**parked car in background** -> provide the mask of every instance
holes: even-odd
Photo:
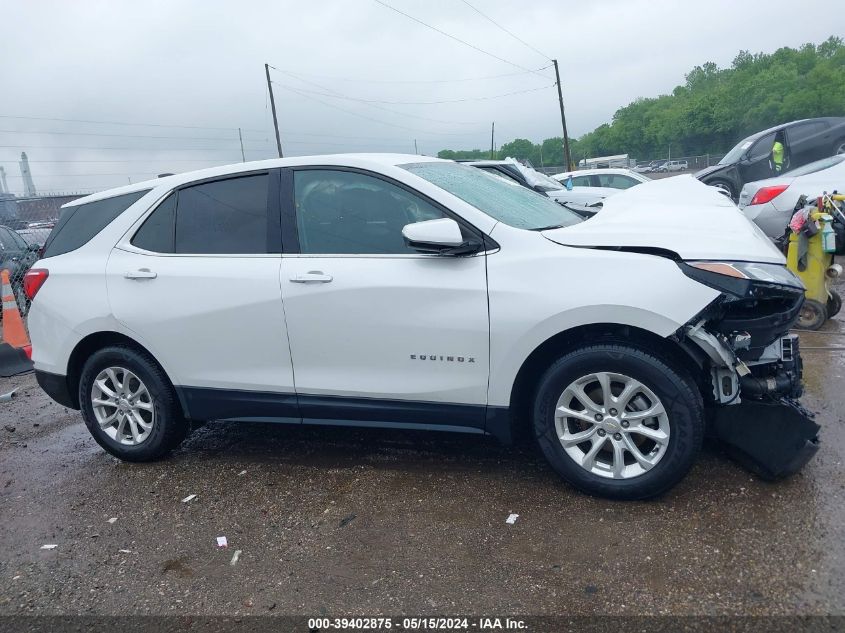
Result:
[[[634,167],[633,171],[639,174],[643,174],[652,172],[652,166],[649,164],[641,164]]]
[[[688,169],[688,162],[685,160],[671,160],[664,164],[662,170],[666,172],[672,172],[683,171]]]
[[[131,463],[154,460],[179,445],[191,430],[191,420],[247,421],[438,430],[493,436],[508,443],[517,430],[535,438],[551,466],[574,486],[593,494],[626,499],[656,496],[676,484],[693,465],[704,438],[705,416],[742,429],[756,400],[801,394],[798,337],[788,334],[803,301],[802,283],[785,266],[784,256],[723,198],[691,178],[664,179],[626,190],[608,201],[609,208],[587,222],[547,198],[466,165],[417,155],[346,154],[278,159],[225,166],[138,183],[79,199],[67,205],[38,265],[27,273],[27,291],[33,300],[29,321],[36,378],[44,390],[60,404],[79,410],[93,438],[108,452]],[[815,453],[813,442],[787,451],[787,471],[794,472]],[[771,449],[794,425],[786,421],[776,435],[745,433],[746,441]],[[238,336],[221,336],[235,319]]]
[[[30,228],[20,229],[16,231],[28,244],[34,244],[39,247],[43,247],[53,227],[35,228],[28,227]]]
[[[745,184],[775,176],[771,159],[773,145],[778,134],[783,138],[784,150],[783,173],[825,157],[845,153],[845,117],[826,117],[795,121],[770,128],[754,134],[742,140],[721,159],[718,164],[699,171],[694,175],[702,182],[725,189],[735,201]]]
[[[779,176],[746,184],[740,193],[738,205],[745,215],[759,226],[767,236],[773,239],[782,236],[792,215],[796,204],[801,195],[805,195],[812,199],[825,192],[829,193],[833,191],[845,192],[845,154],[839,154],[810,163]]]
[[[29,303],[23,291],[23,277],[27,270],[38,260],[40,251],[41,245],[28,243],[25,239],[14,230],[6,226],[0,226],[0,270],[5,269],[9,271],[10,282],[19,308],[22,314],[26,314]]]
[[[556,174],[550,177],[564,184],[571,175],[574,186],[604,187],[618,189],[625,189],[652,180],[633,170],[621,168],[603,168],[599,169],[586,169]]]
[[[579,205],[590,206],[601,204],[602,200],[620,190],[607,187],[577,186],[567,189],[566,185],[510,158],[502,160],[462,161],[466,164],[476,167],[498,176],[507,178],[543,194],[560,203],[574,203]]]

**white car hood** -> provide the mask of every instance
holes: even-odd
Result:
[[[624,247],[657,248],[675,252],[684,260],[718,260],[786,263],[783,255],[756,225],[745,217],[732,201],[709,186],[688,175],[651,181],[625,190],[605,200],[602,210],[594,217],[577,225],[544,231],[543,235],[551,241],[567,246],[594,247]]]

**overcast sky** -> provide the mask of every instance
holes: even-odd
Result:
[[[28,154],[36,186],[40,191],[102,189],[155,175],[241,161],[237,127],[243,128],[246,160],[276,156],[263,64],[270,63],[285,155],[362,151],[414,152],[414,139],[421,153],[434,154],[442,148],[489,148],[491,122],[496,121],[496,146],[520,136],[536,141],[562,133],[550,57],[559,59],[570,135],[577,137],[608,121],[616,109],[634,99],[669,92],[693,66],[709,61],[727,66],[741,49],[767,52],[845,32],[845,16],[840,0],[711,0],[704,2],[645,0],[468,0],[470,7],[461,0],[382,0],[403,12],[499,57],[502,61],[457,42],[371,0],[161,1],[136,0],[129,2],[0,0],[0,165],[5,166],[10,190],[23,191],[17,160],[24,149]],[[473,6],[532,46],[524,45],[473,10]],[[74,119],[91,123],[50,120]]]

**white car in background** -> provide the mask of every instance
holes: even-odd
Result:
[[[651,179],[633,170],[621,168],[598,168],[559,173],[550,177],[564,184],[571,175],[573,182],[573,186],[600,187],[605,188],[626,189],[651,180]]]
[[[773,239],[780,237],[784,232],[794,212],[794,208],[802,193],[810,198],[816,197],[824,192],[845,191],[845,153],[822,159],[797,168],[778,176],[745,184],[740,193],[738,205],[745,215],[759,226],[767,236]]]
[[[600,205],[604,199],[619,192],[621,190],[608,187],[584,186],[577,186],[567,189],[564,183],[559,182],[548,176],[511,158],[507,158],[503,160],[491,160],[465,161],[465,163],[544,194],[562,204],[571,203],[583,206],[593,206]]]

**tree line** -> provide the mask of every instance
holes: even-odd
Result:
[[[841,38],[833,36],[820,44],[807,43],[797,49],[785,47],[769,54],[741,51],[728,68],[721,68],[712,61],[693,68],[685,77],[685,83],[675,87],[671,94],[650,98],[640,98],[616,111],[610,123],[601,126],[577,139],[570,139],[573,162],[583,158],[627,153],[630,157],[643,160],[668,156],[683,156],[724,153],[744,137],[757,131],[796,119],[845,115],[845,45]],[[536,144],[526,139],[516,139],[501,146],[496,153],[497,158],[511,157],[530,160],[534,166],[564,164],[562,137],[553,137]],[[490,159],[490,149],[456,150],[445,149],[438,152],[438,157],[452,159]]]

